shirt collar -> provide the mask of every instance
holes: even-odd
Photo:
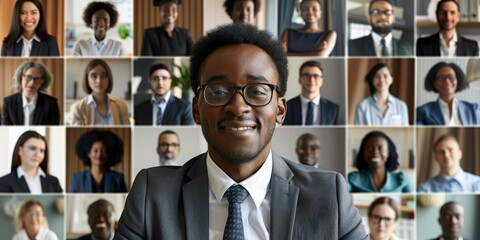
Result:
[[[103,40],[99,41],[96,39],[94,35],[90,38],[91,45],[92,44],[93,46],[97,45],[102,46],[108,45],[107,44],[109,40],[106,36]]]
[[[389,93],[387,97],[387,102],[388,104],[392,104],[394,102],[391,94]],[[378,99],[375,94],[372,94],[371,96],[371,100],[375,102],[376,104],[378,101]]]
[[[467,175],[465,173],[461,167],[453,176],[449,176],[445,174],[440,174],[441,177],[445,180],[455,179],[461,183],[465,182],[466,181],[465,179]]]
[[[29,104],[33,104],[35,107],[37,102],[38,97],[38,93],[35,94],[31,102],[29,103],[24,93],[22,91],[22,107],[24,108]]]
[[[209,182],[210,188],[214,195],[217,200],[221,201],[225,192],[226,192],[229,187],[235,184],[239,184],[243,186],[248,192],[252,198],[258,208],[263,201],[268,192],[273,168],[272,152],[270,151],[268,156],[264,163],[258,171],[248,178],[241,182],[237,183],[232,179],[219,167],[214,163],[207,151],[207,159],[206,163]]]
[[[35,34],[32,39],[29,40],[27,39],[22,35],[18,38],[16,42],[17,42],[17,43],[21,41],[28,42],[32,41],[33,40],[37,40],[35,41],[39,42],[41,41],[37,35]]]
[[[440,40],[441,44],[444,46],[449,47],[456,46],[456,45],[458,41],[458,36],[456,32],[455,32],[452,39],[449,43],[449,46],[446,45],[442,34],[440,33],[439,32]]]
[[[92,104],[96,109],[97,105],[94,98],[92,94],[89,94],[87,99],[87,103],[88,105]],[[107,95],[107,106],[111,105],[110,104],[110,101],[113,99],[109,99],[111,98]]]
[[[163,99],[165,103],[169,101],[171,95],[171,91],[168,91],[166,95],[164,97],[157,101],[155,97],[155,94],[152,94],[151,101],[152,104],[157,105],[161,104]]]
[[[316,105],[319,105],[319,102],[321,97],[320,95],[311,100],[310,100],[301,95],[300,96],[300,97],[302,104],[307,104],[311,101]]]
[[[380,40],[381,42],[382,37],[378,34],[374,32],[372,32],[372,37],[374,41],[375,45],[380,45]],[[386,35],[387,36],[383,37],[384,40],[385,38],[385,43],[387,47],[388,47],[392,40],[393,36],[393,35],[390,31],[390,33]]]
[[[438,100],[439,103],[442,108],[448,108],[448,103],[447,103],[442,99],[439,97]],[[452,105],[452,109],[456,109],[458,105],[458,101],[456,97],[454,97]]]
[[[26,175],[27,176],[23,168],[20,166],[18,166],[17,169],[17,177],[20,178],[24,175]],[[40,176],[45,177],[46,175],[44,171],[39,167],[38,169],[37,176],[34,177]]]

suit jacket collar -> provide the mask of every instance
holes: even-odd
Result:
[[[112,180],[112,173],[110,170],[106,170],[108,171],[105,171],[102,182],[103,182],[104,192],[108,193],[109,192],[115,192],[114,185],[111,180]],[[85,192],[91,192],[94,190],[92,189],[93,183],[93,178],[91,170],[87,170],[86,173],[86,178],[84,182],[85,185],[84,186]]]
[[[457,32],[457,43],[456,56],[463,56],[467,55],[467,51],[466,46],[465,46],[463,37],[461,37]],[[433,47],[433,51],[432,56],[441,56],[440,47],[440,32],[436,32],[438,33],[434,35],[434,41],[432,42],[431,43]]]
[[[22,98],[22,92],[18,92],[20,93],[16,93],[14,98],[13,101],[13,107],[15,115],[14,116],[14,121],[12,122],[17,123],[23,125],[24,123],[23,101]]]
[[[444,125],[445,123],[443,117],[443,115],[441,109],[440,104],[438,101],[434,103],[431,110],[432,112],[432,117],[436,123],[437,122],[439,123],[437,124]]]

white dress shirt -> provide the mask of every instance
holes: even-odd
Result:
[[[41,228],[40,230],[35,237],[35,240],[58,240],[58,239],[55,233],[52,231],[46,228]],[[29,240],[29,238],[25,230],[26,229],[22,229],[13,236],[12,240]]]
[[[375,32],[371,32],[374,43],[376,56],[378,57],[382,57],[382,45],[380,41],[381,41],[382,37],[376,33]],[[393,47],[392,43],[393,35],[391,32],[384,37],[385,41],[385,44],[387,48],[388,54],[389,56],[393,56]]]
[[[444,121],[447,126],[458,126],[462,125],[459,115],[458,110],[458,99],[454,97],[452,104],[452,109],[451,118],[448,104],[440,98],[438,98],[438,102],[439,102],[442,114]]]
[[[451,57],[456,56],[456,51],[457,47],[458,37],[457,33],[455,32],[453,37],[448,44],[448,45],[446,44],[442,34],[440,33],[439,32],[440,38],[440,48],[441,56],[446,56]]]
[[[125,51],[121,42],[119,41],[106,38],[102,41],[98,41],[94,38],[96,37],[92,37],[87,40],[82,39],[75,43],[74,50],[74,56],[121,56],[125,55]]]
[[[314,98],[315,99],[310,100],[300,95],[301,102],[302,106],[302,125],[305,125],[306,120],[308,111],[308,105],[310,101],[311,101],[314,103],[313,117],[313,125],[319,125],[320,123],[320,107],[319,105],[321,96],[320,95]]]
[[[38,98],[38,93],[35,94],[31,102],[28,102],[28,101],[24,93],[22,93],[22,104],[24,115],[24,125],[27,126],[32,124],[33,114],[36,107],[37,100]]]
[[[21,55],[22,57],[26,57],[30,56],[32,47],[33,46],[33,42],[34,40],[38,42],[40,42],[41,41],[36,34],[30,39],[26,39],[22,34],[20,37],[17,41],[17,43],[21,41],[23,42],[22,52]]]
[[[238,184],[242,185],[247,190],[249,195],[241,205],[242,216],[242,220],[244,228],[244,235],[245,239],[270,239],[269,233],[270,229],[270,204],[271,198],[270,181],[273,169],[272,151],[269,155],[260,169],[254,174]],[[229,177],[226,173],[215,164],[207,152],[207,159],[206,163],[209,182],[209,238],[214,240],[223,239],[223,235],[228,213],[228,202],[227,198],[223,196],[227,189],[233,185],[237,184],[234,180]]]
[[[41,194],[42,192],[41,180],[40,178],[41,176],[45,177],[46,175],[44,171],[39,167],[38,170],[37,175],[32,177],[25,173],[24,169],[20,166],[18,167],[17,168],[17,175],[19,179],[20,179],[23,175],[26,181],[26,182],[31,194]]]

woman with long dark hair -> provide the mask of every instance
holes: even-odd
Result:
[[[46,24],[45,15],[43,8],[39,0],[17,0],[14,8],[9,33],[3,40],[1,56],[20,56],[24,57],[35,56],[59,56],[58,44],[56,38],[48,33]]]

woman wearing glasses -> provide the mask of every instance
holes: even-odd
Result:
[[[432,92],[438,93],[438,100],[429,102],[417,107],[416,114],[416,125],[447,125],[451,126],[470,125],[480,125],[480,103],[472,103],[460,100],[455,95],[456,93],[468,88],[468,83],[465,75],[460,67],[454,63],[439,62],[430,69],[425,78],[425,90]]]
[[[281,41],[284,48],[288,55],[295,56],[318,56],[325,57],[329,56],[335,47],[336,37],[336,32],[332,30],[322,32],[319,26],[319,22],[322,16],[322,8],[319,0],[303,0],[300,5],[301,9],[301,16],[306,24],[300,29],[285,29],[282,34]]]
[[[90,94],[82,99],[72,104],[70,114],[70,125],[130,125],[127,105],[123,100],[107,95],[113,90],[113,75],[111,69],[107,63],[100,59],[94,59],[87,64],[84,75],[84,79],[82,83],[82,87],[85,93]]]
[[[52,76],[45,66],[39,62],[29,61],[21,64],[16,70],[13,81],[19,87],[21,91],[18,93],[5,97],[3,103],[2,125],[59,125],[60,119],[60,114],[57,99],[42,92],[42,91],[46,91],[52,81]]]
[[[368,209],[368,221],[370,233],[370,239],[377,240],[400,240],[394,233],[400,213],[399,207],[395,201],[389,197],[379,197],[373,201],[370,205]]]
[[[23,202],[20,207],[15,217],[15,228],[17,232],[13,237],[12,240],[28,240],[33,239],[52,240],[56,240],[58,239],[55,233],[48,228],[48,223],[47,218],[45,214],[45,209],[41,202],[33,199],[30,199]]]

